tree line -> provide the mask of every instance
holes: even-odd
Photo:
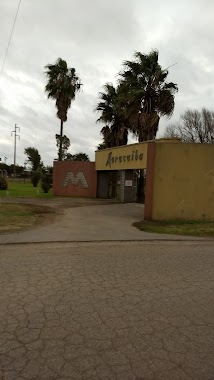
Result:
[[[161,116],[171,116],[174,109],[174,95],[179,90],[175,83],[167,81],[168,69],[163,69],[158,61],[159,55],[158,51],[155,50],[146,55],[139,52],[135,52],[134,60],[124,62],[121,71],[118,76],[118,85],[114,87],[112,83],[106,83],[103,88],[103,91],[99,93],[99,101],[95,109],[101,114],[97,121],[104,124],[101,130],[103,138],[103,142],[98,148],[103,148],[123,145],[127,144],[129,132],[136,136],[140,142],[150,140],[155,138],[157,133],[159,122]],[[59,161],[67,158],[64,153],[67,142],[67,137],[63,135],[63,126],[67,119],[67,113],[76,95],[80,91],[82,84],[74,68],[68,68],[67,62],[60,58],[53,64],[48,64],[45,68],[45,72],[47,76],[47,84],[45,88],[48,98],[54,99],[57,110],[57,116],[60,120],[60,134],[56,135]]]
[[[49,190],[51,186],[52,182],[53,166],[46,166],[44,165],[40,155],[38,149],[33,147],[25,148],[24,152],[27,157],[25,162],[25,166],[16,165],[15,172],[18,177],[23,177],[30,176],[33,186],[37,188],[39,181],[41,181],[42,187],[45,192]],[[89,161],[89,158],[87,154],[81,152],[73,155],[67,152],[67,150],[70,145],[70,140],[65,136],[63,136],[67,138],[63,140],[62,149],[63,159],[68,161]],[[0,178],[3,174],[4,177],[13,176],[14,172],[14,165],[8,165],[5,163],[0,162]],[[27,164],[30,169],[28,171],[26,168]],[[66,144],[63,143],[66,142]]]
[[[103,141],[99,144],[98,149],[102,149],[116,146],[127,145],[129,133],[141,142],[155,139],[158,131],[160,118],[165,116],[169,118],[172,116],[175,105],[175,95],[178,90],[177,84],[167,80],[169,72],[169,68],[163,68],[159,62],[159,53],[156,49],[147,54],[144,54],[140,52],[136,52],[133,59],[124,61],[121,70],[117,76],[117,85],[115,86],[111,83],[106,83],[99,95],[98,105],[94,109],[100,114],[96,122],[104,124],[101,130]],[[56,135],[59,160],[71,159],[72,155],[67,153],[68,146],[70,146],[70,141],[63,133],[63,126],[67,119],[68,110],[75,99],[76,95],[80,90],[82,85],[81,81],[74,68],[68,68],[67,62],[60,58],[53,64],[48,64],[45,68],[48,81],[45,90],[49,98],[54,99],[57,110],[57,116],[60,120],[60,134]],[[167,127],[163,137],[178,137],[185,142],[202,142],[209,143],[214,141],[214,113],[204,108],[200,111],[196,110],[187,110],[181,117],[179,122],[172,124]]]
[[[33,147],[27,147],[24,152],[27,157],[27,163],[30,164],[31,172],[31,179],[34,186],[37,187],[38,184],[40,180],[46,181],[47,182],[51,182],[52,180],[53,167],[49,166],[45,167],[41,159],[41,155],[39,153],[38,149],[37,149]],[[66,136],[66,140],[64,137],[61,153],[65,155],[65,159],[67,160],[76,161],[89,161],[89,157],[84,153],[79,153],[74,155],[68,154],[70,153],[65,153],[69,146],[68,138]],[[59,146],[59,141],[58,144]]]
[[[96,108],[100,115],[97,121],[103,123],[104,127],[100,130],[103,136],[103,142],[101,147],[111,147],[115,146],[126,145],[128,141],[128,134],[130,133],[136,137],[139,142],[153,140],[156,136],[158,129],[160,117],[165,116],[170,117],[174,110],[175,103],[174,98],[175,94],[178,90],[177,84],[167,81],[168,73],[168,69],[163,69],[158,61],[159,53],[155,50],[146,55],[140,52],[136,52],[133,60],[123,62],[122,69],[118,75],[118,85],[114,87],[112,83],[106,83],[103,88],[103,91],[99,93],[99,102]]]
[[[1,162],[0,163],[0,169],[1,171],[5,171],[9,176],[13,175],[14,171],[14,164],[9,165],[5,163]],[[24,166],[18,165],[16,165],[15,170],[16,174],[19,176],[25,175],[24,174]]]
[[[164,133],[163,137],[174,138],[176,137],[181,139],[184,143],[214,143],[214,111],[204,108],[200,110],[192,110],[188,109],[181,115],[179,121],[169,125],[166,129],[165,133]]]

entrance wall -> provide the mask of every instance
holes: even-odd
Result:
[[[109,188],[112,197],[117,197],[123,202],[134,202],[134,175],[142,169],[146,169],[145,207],[144,220],[184,219],[195,220],[214,220],[214,144],[184,144],[177,140],[169,140],[163,139],[140,144],[134,144],[123,147],[114,148],[96,152],[96,171],[94,162],[55,162],[53,177],[53,194],[60,195],[90,197],[101,197],[106,199],[109,195]],[[97,174],[98,176],[98,189],[97,186]]]
[[[95,162],[84,162],[64,161],[58,162],[54,162],[53,177],[53,194],[60,196],[68,196],[91,197],[96,197],[97,187],[97,174],[95,170]]]
[[[147,164],[147,156],[148,142],[144,143],[131,144],[119,147],[115,147],[107,149],[96,151],[96,171],[111,170],[125,170],[138,169],[142,169],[146,168]]]
[[[137,195],[139,182],[138,181],[138,176],[139,170],[145,169],[147,165],[148,147],[148,141],[143,143],[133,144],[101,150],[96,152],[96,166],[98,182],[98,187],[97,196],[100,198],[114,197],[123,203],[136,202],[139,200]],[[112,180],[113,180],[115,187],[113,192],[111,191],[107,193],[107,187],[112,185]]]
[[[214,144],[186,144],[182,143],[174,144],[167,142],[157,140],[155,143],[154,162],[153,171],[150,167],[150,183],[152,179],[153,190],[151,194],[151,202],[150,218],[147,214],[147,219],[159,220],[168,219],[210,220],[214,220]]]

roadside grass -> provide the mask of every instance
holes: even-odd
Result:
[[[152,222],[142,221],[133,223],[133,226],[137,228],[142,231],[146,232],[164,234],[169,234],[189,236],[204,237],[214,237],[214,221],[199,221],[177,220],[175,221],[171,220],[166,221],[156,221]]]
[[[64,195],[57,196],[53,195],[52,188],[46,195],[41,188],[40,184],[39,183],[37,188],[33,187],[32,183],[28,181],[28,182],[24,183],[23,181],[17,181],[11,180],[13,181],[8,181],[8,190],[0,190],[0,198],[17,198],[45,198],[49,199],[56,198],[61,198],[70,199],[68,198],[77,199],[95,200],[97,199],[93,197],[71,196],[62,196]]]
[[[53,197],[52,190],[48,191],[50,192],[46,194],[41,190],[40,183],[37,188],[33,187],[32,183],[30,182],[23,183],[21,182],[8,181],[8,190],[0,190],[0,197],[26,197],[45,198],[51,198]]]
[[[45,206],[30,205],[26,204],[27,205],[19,204],[12,204],[2,203],[0,206],[0,234],[3,233],[17,232],[24,229],[28,229],[38,224],[42,224],[44,222],[48,222],[51,218],[53,221],[53,214],[56,214],[56,212],[53,208]]]

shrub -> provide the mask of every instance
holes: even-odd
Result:
[[[0,190],[7,190],[8,186],[7,179],[4,177],[0,177]]]
[[[34,187],[37,187],[40,179],[41,175],[39,171],[33,171],[31,177],[31,181]]]
[[[45,173],[45,175],[44,173],[41,179],[41,184],[42,190],[45,192],[43,193],[48,193],[48,192],[51,188],[52,187],[51,184],[51,179],[50,175],[49,175]]]

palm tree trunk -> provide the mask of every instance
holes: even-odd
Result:
[[[61,120],[60,135],[60,139],[59,154],[59,161],[62,161],[62,144],[63,130],[63,121]]]

